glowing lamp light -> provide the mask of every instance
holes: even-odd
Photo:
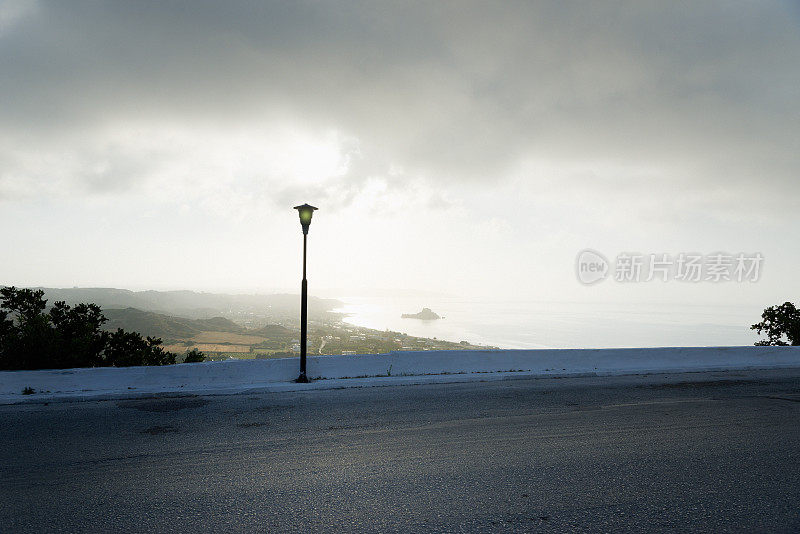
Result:
[[[309,229],[313,213],[317,208],[306,203],[293,208],[298,210],[300,220],[302,228],[303,234],[307,234]]]

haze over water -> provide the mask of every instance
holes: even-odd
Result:
[[[636,304],[524,301],[504,301],[440,297],[340,297],[346,305],[334,311],[346,313],[345,323],[382,330],[388,329],[417,336],[490,345],[503,348],[576,348],[651,347],[666,346],[732,346],[751,345],[759,338],[748,327],[759,319],[760,311],[750,306],[690,305],[676,304]],[[401,313],[417,313],[423,307],[429,307],[444,318],[433,321],[401,318]]]

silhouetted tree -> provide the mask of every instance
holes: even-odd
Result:
[[[0,288],[0,369],[36,369],[105,366],[158,365],[174,364],[176,355],[161,348],[161,339],[147,337],[145,340],[140,334],[121,330],[110,334],[101,329],[106,320],[100,307],[94,304],[81,304],[71,307],[62,301],[56,302],[49,312],[46,311],[46,301],[42,290],[18,289],[12,286]]]
[[[106,365],[116,366],[155,365],[175,364],[176,354],[166,351],[161,347],[162,339],[149,337],[145,339],[137,332],[127,332],[119,328],[117,331],[110,334],[105,352],[105,359]]]
[[[784,304],[767,308],[762,314],[762,321],[751,326],[751,329],[757,330],[758,334],[766,333],[768,339],[756,342],[755,345],[791,345],[796,346],[800,345],[800,311],[790,302],[785,302]]]
[[[2,287],[0,291],[0,310],[2,310],[2,322],[0,342],[0,365],[5,369],[35,369],[55,367],[54,363],[57,358],[58,347],[55,331],[51,324],[49,315],[45,313],[46,303],[42,290],[20,289],[13,287]]]
[[[79,304],[71,308],[62,301],[55,303],[49,314],[56,333],[57,345],[58,349],[56,366],[63,368],[83,366],[99,366],[104,365],[104,354],[108,340],[108,333],[102,330],[102,326],[107,320],[103,315],[100,307],[94,304]]]

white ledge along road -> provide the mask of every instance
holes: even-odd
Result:
[[[104,368],[0,372],[0,402],[7,403],[76,398],[119,398],[161,393],[222,394],[257,390],[280,391],[444,382],[482,381],[528,377],[589,376],[763,369],[800,368],[800,347],[690,347],[668,348],[504,350],[488,351],[431,351],[339,356],[317,356],[308,358],[308,374],[314,381],[310,384],[293,384],[298,368],[298,358],[266,360],[235,360],[154,367]],[[33,388],[34,394],[22,395],[24,388]]]

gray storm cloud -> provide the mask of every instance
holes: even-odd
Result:
[[[56,174],[61,188],[79,187],[104,191],[124,190],[164,162],[180,158],[183,147],[135,146],[108,139],[108,132],[132,124],[149,132],[175,125],[217,131],[221,137],[245,127],[292,123],[311,129],[331,129],[358,141],[358,153],[338,187],[346,189],[378,174],[400,182],[414,175],[448,186],[491,184],[524,170],[526,161],[578,163],[591,172],[560,175],[561,184],[648,191],[648,174],[635,169],[662,169],[670,182],[728,203],[737,201],[718,191],[723,186],[746,195],[758,183],[797,192],[799,142],[797,133],[800,78],[800,16],[789,3],[706,3],[688,8],[676,3],[589,4],[585,3],[445,3],[303,2],[45,2],[4,4],[0,37],[0,197],[24,190],[26,183],[49,183],[32,162],[43,154],[58,154],[70,163]],[[613,170],[592,172],[592,166]]]

